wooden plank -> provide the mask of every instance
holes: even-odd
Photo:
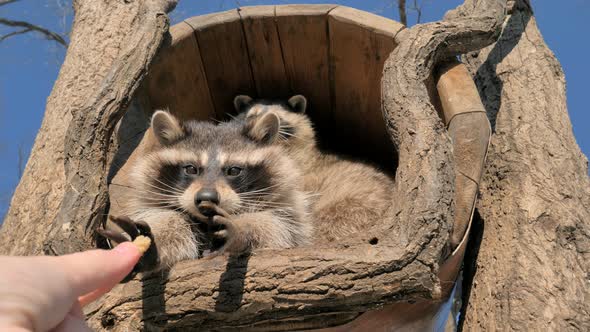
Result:
[[[327,13],[337,6],[333,5],[284,5],[276,7],[276,22],[283,53],[286,72],[294,94],[303,94],[308,98],[310,107],[309,114],[316,124],[321,133],[323,127],[329,126],[331,121],[331,105],[329,55],[329,40],[327,32]]]
[[[242,19],[244,31],[247,42],[248,49],[253,76],[258,96],[264,98],[288,98],[293,94],[287,77],[277,26],[275,22],[275,6],[255,6],[251,7],[242,7],[239,12]]]
[[[395,46],[394,37],[403,26],[398,23],[376,15],[346,7],[338,7],[331,11],[328,18],[330,37],[330,57],[333,74],[331,82],[333,97],[333,116],[335,125],[343,129],[338,131],[340,137],[338,141],[345,143],[348,148],[356,152],[363,151],[372,159],[381,162],[394,158],[394,149],[387,133],[381,109],[381,79],[383,67],[385,61]]]
[[[194,36],[194,32],[191,26],[182,22],[171,27],[170,31],[171,37],[170,44],[162,49],[156,61],[151,67],[147,81],[148,98],[153,109],[160,109],[169,108],[172,113],[183,119],[195,119],[204,120],[209,119],[215,115],[203,66],[198,45]]]
[[[378,15],[348,7],[340,6],[329,12],[329,14],[331,19],[346,23],[353,24],[370,31],[378,35],[393,39],[401,30],[405,28],[401,23]]]
[[[240,17],[236,9],[229,11],[190,18],[185,21],[194,29],[201,52],[201,56],[205,70],[212,99],[218,118],[223,118],[227,112],[233,112],[233,99],[235,95],[240,94],[253,95],[256,91],[252,76],[247,47]]]

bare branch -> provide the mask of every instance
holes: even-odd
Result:
[[[26,29],[22,30],[21,29],[18,33],[14,33],[6,35],[1,39],[3,40],[7,38],[16,34],[21,34],[26,32],[33,31],[40,33],[45,36],[48,40],[53,40],[67,48],[67,43],[63,37],[57,33],[51,31],[44,28],[27,22],[21,21],[10,20],[2,18],[0,18],[0,24],[7,26],[14,27],[21,27]],[[23,31],[27,29],[30,31]]]
[[[26,28],[22,30],[18,30],[7,34],[0,37],[0,42],[1,42],[7,39],[16,35],[23,34],[32,31],[32,29],[28,28]]]
[[[407,26],[407,21],[406,4],[406,0],[397,0],[398,2],[398,6],[400,21],[404,26]]]
[[[417,13],[416,24],[419,24],[421,20],[422,12],[422,4],[418,4],[418,0],[414,0],[413,3],[412,7],[410,7],[410,10],[412,10],[416,12]]]
[[[0,0],[0,6],[6,5],[14,2],[18,1],[20,0]]]

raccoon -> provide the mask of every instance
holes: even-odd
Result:
[[[241,95],[234,98],[234,105],[239,114],[237,121],[243,123],[245,134],[260,141],[260,133],[257,129],[266,114],[273,113],[280,117],[279,135],[261,141],[284,147],[290,157],[294,159],[303,174],[304,190],[311,192],[313,196],[311,210],[315,231],[315,237],[317,241],[325,242],[336,241],[366,229],[368,225],[379,221],[390,206],[394,182],[392,178],[373,166],[357,161],[349,160],[338,155],[323,152],[318,148],[314,127],[306,113],[307,101],[304,96],[296,95],[285,101],[255,100],[248,96]]]
[[[149,233],[154,242],[152,253],[156,258],[144,256],[143,269],[150,270],[169,267],[180,260],[197,258],[204,245],[206,234],[196,226],[205,224],[214,227],[213,237],[222,240],[223,244],[216,253],[239,254],[258,247],[279,248],[289,248],[309,243],[312,231],[308,215],[307,197],[301,189],[301,175],[291,158],[287,157],[281,146],[262,146],[259,142],[245,137],[240,126],[230,123],[215,124],[206,122],[189,121],[182,123],[166,111],[156,111],[152,117],[151,126],[160,146],[144,156],[134,167],[130,175],[135,188],[133,197],[127,204],[126,217],[113,219],[130,234]],[[279,133],[279,118],[273,114],[262,119],[257,128],[271,139]],[[101,231],[105,236],[113,239],[113,233]]]

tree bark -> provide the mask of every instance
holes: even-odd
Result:
[[[474,76],[494,129],[489,152],[487,170],[483,178],[475,228],[466,263],[466,278],[465,283],[468,300],[464,309],[463,329],[467,331],[490,330],[575,330],[590,331],[590,290],[588,276],[590,269],[590,182],[588,176],[588,163],[575,141],[567,111],[564,74],[560,65],[543,40],[528,2],[519,0],[507,20],[502,36],[497,43],[479,52],[466,55],[464,59]]]
[[[21,181],[17,187],[0,233],[0,253],[12,255],[50,253],[65,253],[90,247],[94,226],[99,216],[105,212],[106,198],[106,179],[110,138],[116,123],[123,114],[133,94],[160,44],[167,29],[166,11],[174,7],[175,1],[156,0],[127,2],[115,1],[81,1],[74,1],[75,17],[71,35],[71,42],[57,81],[47,102],[46,114]],[[91,129],[84,132],[89,136],[81,136],[81,126]],[[81,214],[86,214],[88,220],[75,220]]]

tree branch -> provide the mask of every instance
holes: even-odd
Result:
[[[431,102],[427,84],[437,63],[454,56],[482,48],[494,42],[500,33],[505,14],[506,0],[466,0],[464,4],[446,14],[444,21],[414,26],[399,33],[395,38],[399,43],[385,63],[382,84],[383,105],[387,126],[399,150],[399,164],[396,176],[396,197],[403,197],[404,193],[412,193],[413,198],[400,202],[400,220],[411,221],[417,208],[429,210],[428,206],[412,204],[423,200],[425,195],[433,195],[443,201],[452,196],[434,180],[424,181],[425,178],[441,180],[446,178],[448,174],[454,172],[450,140],[445,127]],[[452,237],[454,246],[462,236],[468,223],[464,220],[459,223],[455,222]],[[423,127],[435,128],[436,132],[431,137],[418,139],[417,133]],[[423,173],[411,180],[404,174],[415,174],[416,169],[430,170],[430,174]],[[452,211],[439,211],[445,220],[452,220]],[[403,183],[397,179],[405,179],[408,183]],[[421,188],[419,193],[411,188]],[[417,159],[415,155],[417,150],[420,155]],[[406,233],[401,229],[400,234]]]
[[[26,28],[22,30],[18,30],[4,35],[0,37],[0,42],[1,42],[9,38],[17,35],[24,34],[33,30],[29,28]]]
[[[406,0],[397,0],[398,4],[398,8],[400,20],[400,24],[401,23],[405,26],[407,26],[407,19],[406,4]]]
[[[14,27],[21,27],[26,29],[24,29],[16,32],[10,33],[2,37],[0,41],[7,39],[7,38],[18,34],[22,34],[30,31],[34,31],[39,33],[49,40],[55,41],[65,47],[67,47],[67,43],[63,37],[57,33],[51,31],[42,27],[26,22],[22,21],[8,20],[10,19],[0,18],[0,24],[7,26]]]
[[[418,1],[417,0],[413,0],[413,1],[412,7],[409,8],[417,13],[416,24],[419,24],[421,20],[422,12],[422,5],[418,5]]]
[[[20,0],[0,0],[0,6],[6,5],[11,3],[19,1]]]

